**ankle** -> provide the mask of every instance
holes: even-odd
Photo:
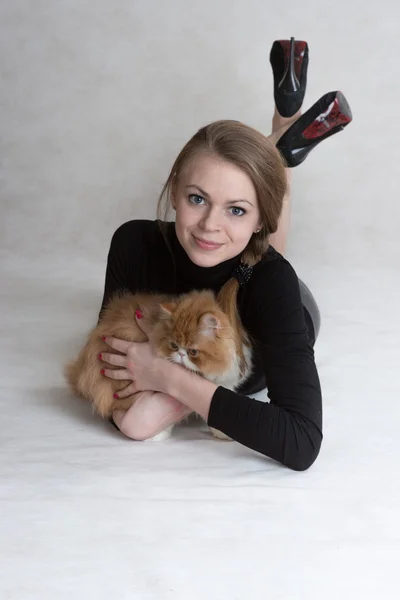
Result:
[[[294,122],[298,120],[302,113],[300,108],[293,116],[289,117],[282,117],[275,106],[275,109],[272,121],[272,135],[280,130],[282,130],[280,134],[284,133]]]

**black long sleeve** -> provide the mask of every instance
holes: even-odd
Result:
[[[322,404],[320,384],[314,358],[314,352],[308,338],[297,277],[293,269],[285,259],[279,257],[274,261],[263,263],[254,273],[246,291],[247,299],[242,317],[243,323],[256,341],[256,348],[258,367],[263,369],[270,403],[262,402],[220,387],[216,391],[212,400],[207,424],[218,429],[239,442],[296,470],[305,470],[315,461],[320,449],[322,438]]]
[[[244,326],[252,337],[254,350],[254,374],[237,393],[218,387],[212,399],[207,423],[244,445],[295,470],[305,470],[315,461],[320,449],[322,438],[322,403],[320,383],[315,363],[313,348],[309,341],[297,276],[290,263],[271,247],[254,269],[251,279],[238,294],[238,308]],[[173,223],[169,224],[166,240],[161,233],[156,221],[136,220],[124,224],[114,233],[108,257],[102,308],[114,293],[121,290],[174,294],[186,293],[191,290],[209,288],[217,292],[229,278],[233,267],[238,263],[238,257],[211,268],[199,268],[191,262],[177,240]],[[269,403],[253,399],[248,395],[268,387]]]

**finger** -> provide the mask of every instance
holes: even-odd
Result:
[[[134,382],[133,381],[130,385],[122,390],[118,391],[116,395],[119,399],[128,397],[136,393],[137,391],[136,386]]]
[[[127,363],[127,359],[126,355],[120,355],[113,353],[101,353],[98,358],[104,362],[117,366],[126,367]]]
[[[126,380],[131,382],[132,380],[132,375],[128,370],[124,369],[101,369],[101,374],[112,379],[119,380]]]
[[[104,337],[103,335],[103,340],[106,344],[115,349],[125,354],[127,353],[132,343],[127,341],[112,337]]]

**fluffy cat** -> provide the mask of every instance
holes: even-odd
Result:
[[[99,323],[91,332],[86,343],[75,360],[65,366],[65,376],[74,393],[89,400],[97,412],[104,418],[110,417],[115,409],[127,410],[135,400],[136,394],[124,399],[114,399],[113,395],[127,386],[130,382],[107,378],[100,374],[101,364],[97,355],[110,349],[100,337],[110,336],[134,342],[147,342],[147,337],[139,328],[135,319],[135,311],[140,308],[151,330],[151,342],[158,356],[181,365],[195,372],[218,385],[234,390],[249,376],[252,368],[251,347],[247,334],[242,327],[232,325],[232,321],[222,309],[211,291],[195,291],[176,297],[126,293],[114,297],[104,310]],[[227,439],[224,434],[210,428],[215,437]],[[107,368],[118,368],[108,364],[102,364]]]

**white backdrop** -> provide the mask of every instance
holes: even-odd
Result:
[[[0,553],[2,598],[138,598],[292,598],[398,598],[395,555],[399,548],[399,356],[399,209],[398,188],[399,5],[395,0],[369,4],[362,0],[338,0],[333,6],[314,0],[273,2],[269,0],[109,0],[15,0],[0,2],[0,111],[1,377]],[[161,445],[130,443],[92,416],[86,406],[68,396],[61,374],[62,365],[78,348],[100,307],[106,258],[111,235],[118,225],[131,218],[154,218],[157,196],[179,149],[200,126],[215,119],[234,117],[269,134],[273,108],[273,84],[268,54],[273,40],[292,36],[309,41],[310,59],[305,110],[327,91],[342,89],[350,103],[355,120],[341,133],[321,144],[293,174],[293,206],[288,258],[319,300],[323,322],[316,353],[324,395],[324,442],[318,462],[306,473],[294,473],[236,444],[218,444],[197,428],[179,428],[174,439]]]

